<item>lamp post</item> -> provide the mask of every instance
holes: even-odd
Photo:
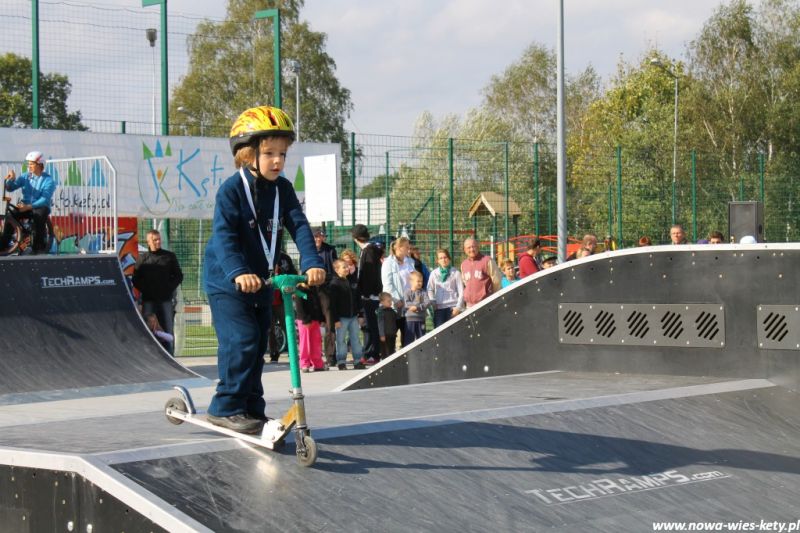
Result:
[[[155,49],[155,45],[157,37],[157,30],[154,28],[148,28],[146,31],[146,37],[149,42],[152,52],[153,75],[152,80],[152,135],[156,136],[156,72]]]
[[[650,64],[663,70],[671,76],[674,80],[674,128],[673,151],[672,193],[672,224],[676,225],[676,176],[677,154],[678,115],[678,75],[671,69],[664,64],[658,57],[650,59]]]
[[[300,142],[300,77],[301,65],[299,61],[295,60],[289,60],[288,62],[289,70],[294,74],[296,89],[296,115],[295,128],[296,140]]]

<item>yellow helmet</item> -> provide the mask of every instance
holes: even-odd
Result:
[[[269,135],[287,137],[291,140],[296,139],[292,121],[286,113],[279,108],[268,106],[260,106],[248,109],[239,115],[232,126],[229,138],[231,149],[234,155],[239,147],[250,144],[260,137]]]

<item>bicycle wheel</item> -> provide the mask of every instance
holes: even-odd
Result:
[[[276,325],[274,332],[274,336],[278,350],[274,350],[270,338],[270,342],[268,342],[268,349],[267,353],[281,353],[285,351],[286,343],[286,337],[285,332],[281,326]]]
[[[20,243],[22,240],[22,228],[18,223],[12,222],[13,229],[8,247],[4,249],[0,249],[0,256],[6,256],[11,255],[19,251]],[[0,218],[0,235],[4,231],[6,222],[4,218]]]

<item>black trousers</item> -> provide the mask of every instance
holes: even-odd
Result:
[[[377,360],[381,358],[380,339],[376,312],[380,303],[376,300],[362,299],[363,308],[366,321],[367,333],[364,344],[363,355],[365,359],[373,358]]]
[[[385,341],[380,341],[381,358],[383,359],[386,358],[394,353],[396,348],[396,335],[385,335]]]
[[[163,301],[146,300],[142,299],[142,315],[146,317],[149,314],[154,313],[162,330],[174,336],[174,325],[175,309],[171,300]],[[167,350],[170,354],[174,355],[175,346],[174,341],[168,344]]]

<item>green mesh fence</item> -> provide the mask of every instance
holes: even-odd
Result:
[[[131,2],[131,7],[111,6],[54,1],[39,1],[40,39],[40,72],[66,74],[73,89],[68,102],[70,111],[80,110],[84,126],[95,132],[149,134],[162,132],[160,45],[162,39],[158,6],[141,7],[141,1]],[[3,0],[0,4],[0,24],[4,29],[4,38],[0,53],[13,53],[30,59],[32,55],[31,44],[32,10],[30,0]],[[168,26],[168,58],[170,91],[187,71],[190,39],[198,24],[207,18],[170,11]],[[176,134],[187,132],[188,117],[181,122],[178,112],[172,120],[172,132]],[[147,28],[158,29],[155,46],[151,47],[146,35]],[[241,33],[249,36],[258,25],[267,27],[268,21],[255,22]],[[201,125],[203,130],[223,132],[231,125],[216,127],[212,124]]]
[[[521,242],[533,235],[553,236],[557,233],[555,146],[546,144],[396,137],[358,134],[352,147],[343,147],[342,194],[345,220],[352,221],[353,183],[355,187],[355,220],[368,226],[372,235],[384,241],[406,234],[420,248],[424,263],[434,267],[436,248],[449,248],[457,265],[463,259],[462,246],[464,238],[476,234],[484,252],[504,258],[516,251],[504,249],[504,241]],[[709,231],[727,232],[728,201],[763,199],[765,206],[765,234],[768,241],[793,241],[799,238],[795,164],[791,160],[770,162],[760,153],[749,155],[734,173],[725,158],[715,154],[679,151],[673,192],[672,149],[642,151],[610,148],[597,158],[568,166],[568,225],[570,237],[578,239],[586,233],[612,237],[620,247],[635,245],[641,236],[649,236],[654,244],[667,243],[673,219],[684,226],[690,241],[707,237]],[[210,221],[172,220],[169,224],[169,245],[179,256],[185,276],[182,291],[182,355],[212,355],[216,347],[205,298],[200,285],[204,246],[210,234]],[[353,247],[350,234],[351,224],[326,223],[328,241],[340,250]],[[481,198],[488,199],[488,206],[474,208]],[[286,243],[287,250],[298,259],[292,243]],[[153,222],[143,219],[141,229],[149,229]]]

